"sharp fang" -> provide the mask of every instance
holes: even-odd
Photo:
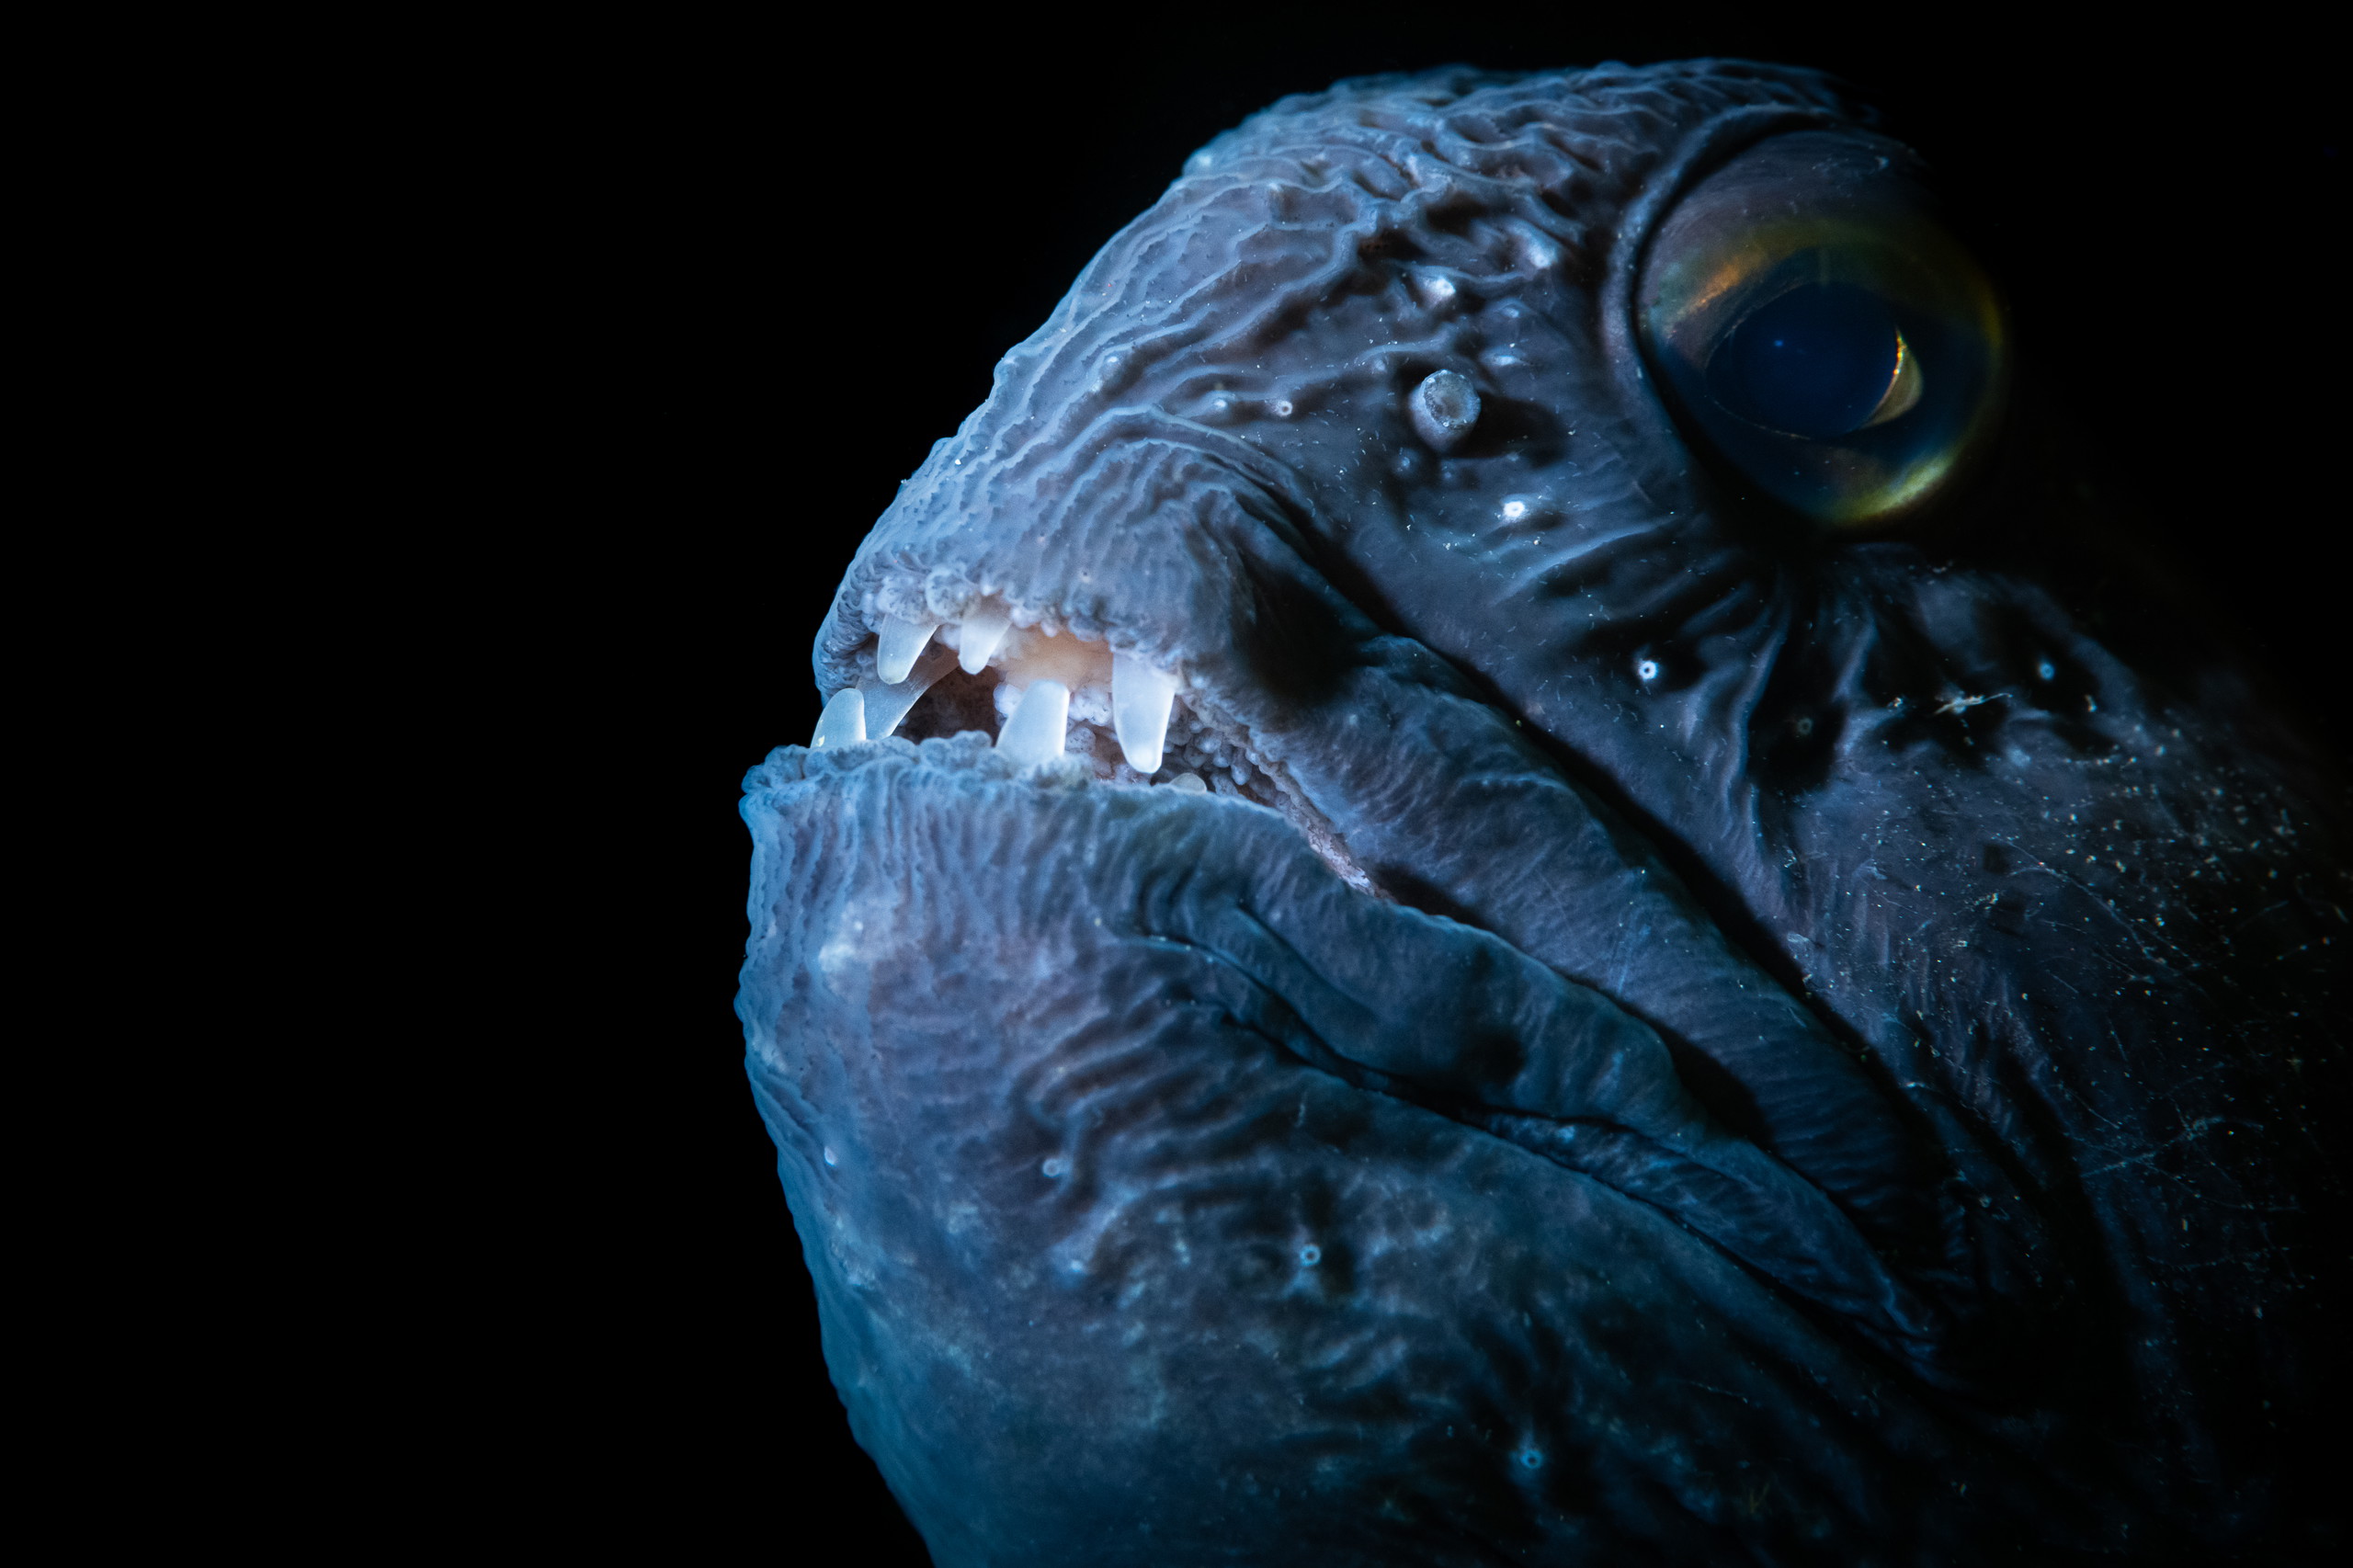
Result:
[[[1011,624],[1009,611],[1000,606],[988,605],[974,608],[962,621],[959,661],[965,673],[976,675],[983,670],[1002,643]]]
[[[1070,689],[1060,681],[1038,680],[1029,687],[998,736],[995,748],[1017,765],[1029,767],[1049,760],[1063,751]]]
[[[1115,731],[1129,766],[1148,778],[1160,767],[1177,682],[1176,673],[1160,671],[1141,659],[1116,652],[1113,658],[1112,709]]]
[[[878,635],[876,661],[877,675],[883,685],[895,685],[906,679],[916,659],[929,643],[938,623],[909,621],[895,616],[885,616]]]
[[[870,680],[858,687],[864,696],[868,739],[880,739],[893,733],[915,701],[956,663],[952,651],[935,643],[928,647],[918,659],[906,679],[890,686]]]
[[[864,698],[857,687],[846,687],[835,693],[826,704],[811,742],[811,749],[839,749],[847,745],[863,743],[867,739]]]

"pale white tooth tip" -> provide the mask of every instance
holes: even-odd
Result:
[[[878,633],[876,662],[878,678],[885,685],[896,685],[905,680],[937,629],[938,622],[916,622],[888,615]]]
[[[1207,786],[1198,775],[1190,772],[1179,772],[1169,780],[1166,787],[1183,793],[1203,793],[1207,791]]]
[[[811,749],[838,749],[867,740],[863,695],[857,687],[844,687],[828,699],[811,741]]]
[[[1061,681],[1038,680],[1026,688],[997,738],[996,749],[1017,765],[1029,767],[1047,761],[1063,751],[1070,689]]]
[[[983,670],[1002,643],[1011,625],[1010,613],[1000,606],[986,605],[973,608],[962,620],[960,645],[960,664],[965,673],[976,675]]]
[[[1179,677],[1175,672],[1163,672],[1140,658],[1115,653],[1113,659],[1112,706],[1115,731],[1129,766],[1146,776],[1158,771]]]
[[[955,662],[951,650],[934,644],[918,658],[905,680],[886,684],[877,679],[860,683],[859,688],[864,695],[867,739],[880,739],[892,734],[912,707]]]

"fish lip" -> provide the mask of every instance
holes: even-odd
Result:
[[[1106,411],[1072,439],[1086,451],[1147,450],[1164,483],[1177,478],[1194,489],[1195,510],[1169,519],[1102,498],[1100,478],[1086,477],[1063,491],[981,495],[998,466],[1016,464],[1021,456],[968,432],[938,447],[864,539],[815,637],[812,662],[822,695],[829,695],[858,677],[858,654],[884,614],[946,620],[964,614],[974,601],[994,596],[1038,624],[1111,642],[1115,650],[1162,664],[1203,662],[1216,654],[1184,619],[1152,613],[1156,607],[1120,603],[1114,585],[1055,560],[1048,546],[1096,515],[1128,515],[1122,546],[1144,536],[1158,566],[1171,573],[1214,576],[1233,565],[1239,535],[1264,534],[1271,545],[1304,559],[1315,554],[1314,508],[1306,484],[1287,465],[1231,432],[1176,416],[1152,406],[1122,405]],[[1232,585],[1195,582],[1196,598]],[[990,530],[989,522],[1018,518],[1017,528]]]

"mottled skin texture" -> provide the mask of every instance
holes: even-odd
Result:
[[[2077,588],[2130,551],[2021,384],[1993,457],[1934,514],[1879,537],[1822,538],[1769,515],[1679,426],[1645,372],[1629,304],[1647,238],[1689,184],[1744,145],[1800,130],[1870,138],[1868,115],[1810,73],[1711,62],[1506,79],[1447,71],[1287,100],[1212,143],[1097,260],[872,530],[817,642],[826,691],[870,671],[881,616],[952,619],[987,593],[1035,620],[1187,670],[1186,709],[1249,766],[1210,798],[1054,769],[1023,776],[966,729],[986,693],[950,676],[890,740],[832,754],[781,750],[747,781],[756,859],[741,1013],[851,1424],[942,1563],[1977,1562],[2000,1553],[2326,1557],[2337,1517],[2309,1457],[2339,1385],[2323,1299],[2340,1260],[2344,1189],[2325,1138],[2343,1100],[2344,799],[2150,589],[2093,625]],[[1436,369],[1470,378],[1483,409],[1472,439],[1441,456],[1415,435],[1405,396]]]

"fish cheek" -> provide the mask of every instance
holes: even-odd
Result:
[[[1260,559],[1245,559],[1242,574],[1246,598],[1233,621],[1233,652],[1248,678],[1267,697],[1285,706],[1315,707],[1332,699],[1357,661],[1355,649],[1361,634],[1360,619],[1348,616],[1329,593],[1302,571]]]

